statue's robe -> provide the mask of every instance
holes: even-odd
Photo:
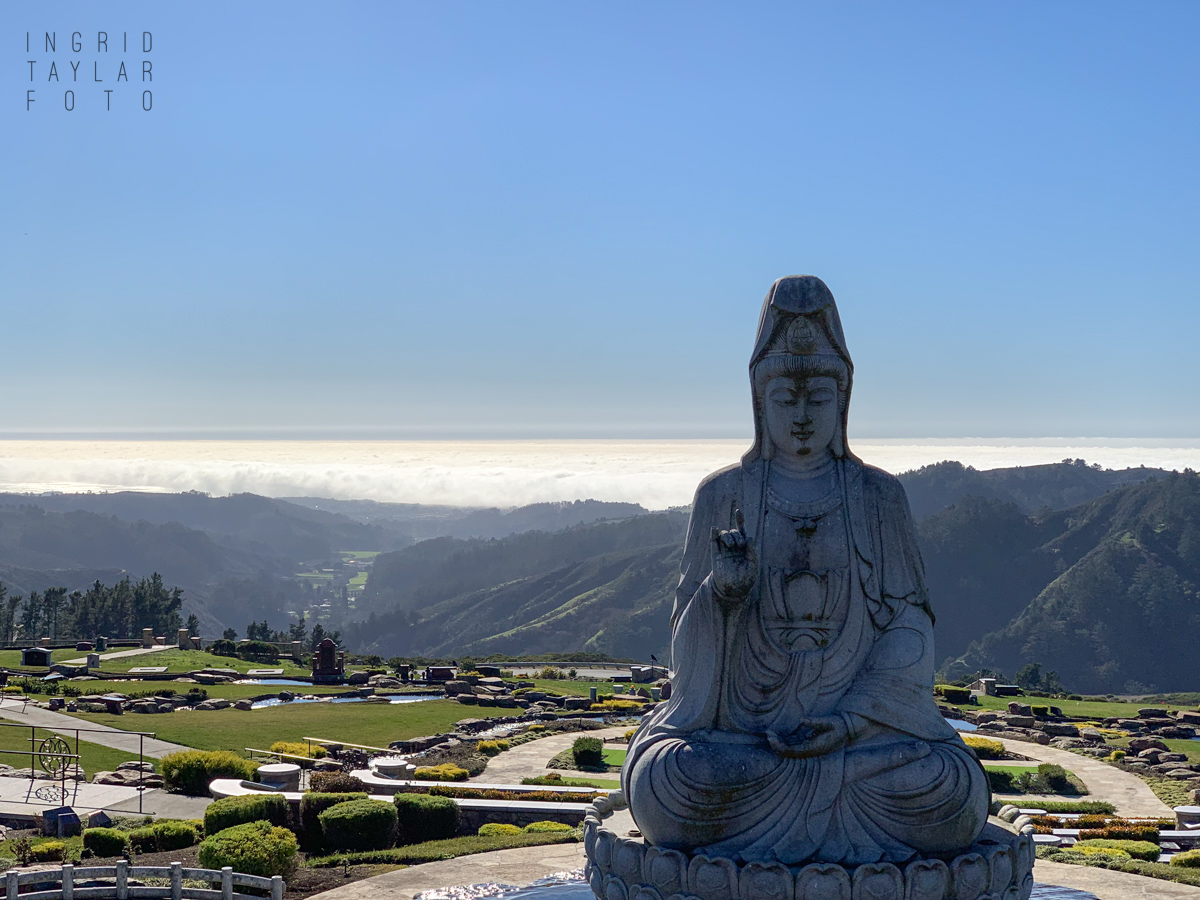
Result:
[[[672,622],[672,696],[644,721],[630,744],[622,783],[637,825],[651,845],[751,861],[901,862],[914,856],[968,847],[985,825],[990,796],[983,767],[937,710],[933,697],[933,624],[907,499],[897,479],[848,457],[836,462],[834,489],[820,501],[799,504],[769,484],[769,464],[759,459],[717,472],[701,483],[694,502]],[[721,603],[712,588],[712,528],[734,529],[737,509],[743,512],[748,536],[760,550],[759,571],[754,590],[740,602]],[[841,716],[851,737],[846,748],[804,759],[786,757],[769,748],[766,735],[772,731],[789,743],[800,743],[799,720],[815,716]]]

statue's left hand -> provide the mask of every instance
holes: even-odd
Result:
[[[774,732],[767,732],[768,743],[774,751],[786,758],[809,758],[824,755],[835,751],[845,746],[849,739],[848,729],[843,719],[839,716],[807,718],[801,721],[798,731],[806,729],[810,732],[807,737],[798,742],[790,743]]]

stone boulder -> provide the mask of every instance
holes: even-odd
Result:
[[[370,677],[364,672],[352,672],[346,679],[347,683],[354,685],[364,685],[368,683]]]
[[[1143,708],[1138,710],[1138,718],[1143,719],[1162,718],[1167,716],[1167,712],[1166,708],[1160,707]]]
[[[474,694],[460,693],[455,698],[460,704],[469,705],[475,705],[479,702]]]
[[[1036,723],[1036,719],[1031,715],[1019,715],[1011,714],[1006,717],[1005,721],[1009,727],[1017,728],[1032,729]]]
[[[563,705],[568,710],[586,710],[590,708],[591,702],[589,698],[583,697],[568,697]]]
[[[1156,729],[1155,734],[1162,738],[1182,740],[1190,739],[1195,736],[1195,731],[1193,728],[1184,726],[1167,726]]]
[[[1079,730],[1081,738],[1091,744],[1102,744],[1106,742],[1104,736],[1100,731],[1095,728],[1090,727],[1086,727]]]
[[[1026,704],[1022,704],[1016,701],[1010,701],[1008,705],[1008,710],[1010,714],[1025,717],[1033,717],[1032,707]]]
[[[1168,746],[1161,740],[1154,738],[1142,738],[1133,738],[1130,742],[1130,749],[1136,753],[1149,749],[1156,749],[1164,752],[1169,751]]]
[[[1079,736],[1079,729],[1074,723],[1057,723],[1047,722],[1042,724],[1042,731],[1051,736],[1074,737]]]
[[[1182,711],[1178,711],[1175,715],[1178,721],[1193,726],[1200,726],[1200,711],[1195,711],[1186,710]]]
[[[1175,752],[1166,752],[1160,754],[1158,761],[1160,763],[1170,762],[1187,763],[1189,758],[1186,754]]]
[[[276,698],[283,702],[290,702],[295,699],[295,695],[293,692],[284,690],[279,692]]]
[[[141,772],[153,774],[155,770],[153,763],[146,761],[140,761],[131,760],[119,764],[116,771],[126,771]]]
[[[139,699],[132,703],[131,708],[133,712],[143,714],[155,714],[160,712],[159,706],[154,700],[146,699]]]
[[[444,683],[443,687],[447,696],[454,696],[462,694],[469,694],[473,693],[472,686],[463,680],[451,680]]]
[[[253,709],[253,702],[249,699],[239,699],[234,704],[234,708],[238,710],[248,711]]]
[[[1197,772],[1186,768],[1173,768],[1164,773],[1166,777],[1174,780],[1189,781],[1197,777]]]

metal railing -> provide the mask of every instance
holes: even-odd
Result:
[[[37,767],[59,781],[60,802],[65,803],[69,793],[66,784],[73,760],[76,770],[80,763],[80,733],[101,733],[110,734],[113,730],[84,728],[62,729],[53,729],[42,726],[0,722],[0,727],[29,729],[30,750],[0,750],[0,754],[28,756],[30,760],[30,784],[37,780]],[[139,748],[138,752],[139,770],[145,766],[144,738],[155,738],[157,733],[129,732],[120,733],[138,738]],[[146,789],[143,782],[147,773],[139,771],[138,782],[135,786],[138,792],[138,812],[142,813],[142,794]],[[74,732],[74,753],[62,735]],[[38,728],[51,734],[39,740],[37,734]]]
[[[214,900],[263,900],[260,896],[235,893],[234,886],[270,891],[270,900],[282,900],[286,884],[281,876],[266,877],[233,872],[231,866],[216,870],[184,867],[178,862],[165,866],[132,866],[122,860],[113,866],[74,866],[67,863],[60,868],[28,872],[11,869],[5,875],[5,900],[85,900],[90,897],[99,900],[128,900],[132,898]],[[159,886],[129,884],[131,879],[166,879],[170,884]],[[184,887],[184,879],[220,885],[216,888]],[[112,884],[91,884],[76,886],[77,882],[112,879]],[[21,886],[38,886],[39,890],[20,892]]]

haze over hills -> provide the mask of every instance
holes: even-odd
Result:
[[[348,649],[384,655],[477,656],[498,653],[593,651],[641,658],[664,657],[687,509],[650,513],[636,505],[587,501],[490,510],[302,498],[291,501],[247,495],[123,494],[0,495],[0,578],[16,593],[113,581],[124,572],[140,577],[157,571],[186,590],[185,613],[196,612],[206,634],[267,617],[279,628],[302,610],[343,631]],[[1158,629],[1182,633],[1196,624],[1197,532],[1196,476],[1143,468],[1111,471],[1075,462],[981,472],[949,461],[901,475],[914,510],[937,624],[938,658],[952,675],[989,669],[1011,674],[1024,663],[1039,662],[1077,691],[1196,688],[1190,669],[1167,661]],[[313,582],[343,564],[337,553],[354,550],[367,584],[329,603]],[[1127,641],[1112,638],[1130,622]]]

